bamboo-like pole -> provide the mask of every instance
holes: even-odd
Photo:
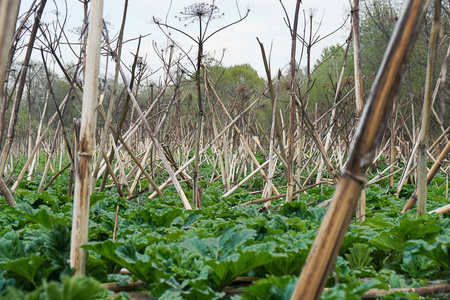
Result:
[[[112,95],[111,96],[107,114],[105,122],[105,126],[100,139],[99,154],[97,160],[95,164],[92,183],[93,187],[95,187],[98,173],[100,168],[100,164],[103,158],[103,154],[112,118],[112,114],[115,107],[116,100],[118,99],[117,90],[119,71],[121,61],[122,45],[124,29],[127,15],[128,1],[129,0],[125,0],[123,12],[122,21],[117,42],[117,53],[114,53],[113,57],[116,62],[114,78]],[[116,134],[120,135],[120,131]],[[139,41],[140,44],[140,38]]]
[[[441,23],[441,0],[435,0],[434,15],[428,51],[428,56],[425,89],[425,95],[421,119],[421,128],[419,136],[418,162],[417,193],[418,198],[417,213],[420,215],[426,211],[427,183],[427,162],[426,145],[429,128],[431,114],[432,94],[432,86],[434,69]]]
[[[53,155],[54,157],[55,150],[57,146],[57,142],[59,138],[59,131],[61,126],[61,122],[58,122],[57,128],[56,128],[52,143],[51,144],[49,153],[47,155],[46,164],[45,162],[44,168],[41,179],[38,189],[38,192],[41,192],[44,185],[46,176],[50,166]]]
[[[351,9],[352,17],[353,49],[354,47],[354,67],[355,89],[356,114],[358,119],[360,117],[364,104],[363,96],[362,73],[361,43],[360,38],[360,28],[359,5],[359,0],[353,0],[353,4]],[[356,216],[358,220],[363,221],[365,220],[366,198],[365,189],[363,189],[360,196],[356,211]]]
[[[259,43],[263,61],[267,78],[268,89],[269,89],[271,101],[272,101],[272,105],[275,98],[275,92],[273,86],[270,68],[270,66],[266,56],[265,50],[262,42],[257,38],[258,43]],[[278,115],[276,115],[275,122],[275,128],[278,141],[280,145],[280,153],[282,157],[282,161],[287,162],[287,156],[285,150],[284,142],[283,142],[280,123],[278,117]]]
[[[15,25],[20,4],[20,1],[12,0],[0,0],[0,99],[6,99],[2,97],[3,89],[3,84],[5,80],[6,76],[6,69],[11,43],[14,33]],[[0,172],[0,194],[4,196],[8,204],[12,206],[16,204],[16,202],[11,193],[5,184],[2,177],[3,169]],[[4,122],[1,119],[0,122]],[[1,137],[0,142],[1,144]]]
[[[98,77],[102,31],[103,0],[92,0],[89,20],[87,54],[85,68],[85,85],[83,91],[83,98],[80,136],[77,150],[75,184],[71,243],[70,262],[70,266],[75,269],[75,274],[83,275],[86,271],[86,250],[79,247],[88,241],[88,227],[89,217],[90,197],[92,186],[92,158],[94,147],[94,135],[96,123],[96,114],[98,90]]]
[[[426,178],[426,184],[428,185],[434,177],[438,171],[443,161],[447,156],[450,151],[450,140],[440,154],[438,158],[429,171]],[[406,204],[405,205],[402,210],[402,214],[403,213],[411,209],[415,204],[417,200],[418,192],[417,188],[410,197]]]
[[[450,204],[446,204],[448,205],[443,206],[432,211],[430,211],[430,214],[433,213],[443,214],[444,213],[450,212]]]
[[[221,149],[219,141],[217,143],[217,160],[219,167],[221,171],[223,187],[224,192],[225,191],[229,191],[230,189],[230,184],[229,182],[226,168],[225,168],[223,156],[227,155],[224,153],[227,149]],[[207,85],[205,85],[205,94],[211,113],[211,118],[214,135],[214,136],[218,136],[218,132],[216,119],[215,114],[216,116],[216,112],[211,102],[209,90]],[[206,72],[202,72],[204,73],[204,82],[206,82]],[[221,142],[224,144],[224,141]],[[223,153],[224,155],[221,154]]]
[[[279,72],[275,90],[275,97],[272,102],[272,118],[270,135],[269,146],[269,168],[267,186],[266,190],[267,194],[266,196],[269,197],[272,195],[271,192],[273,182],[274,172],[275,167],[274,166],[274,162],[273,155],[274,151],[275,135],[275,124],[277,107],[278,93],[278,89],[281,72]],[[291,197],[289,201],[292,201],[293,191],[286,193],[287,197]],[[270,201],[266,203],[266,209],[271,203]],[[292,128],[295,124],[291,124]],[[292,80],[291,83],[292,85]]]
[[[299,11],[301,0],[297,0],[295,11],[293,26],[291,30],[291,50],[290,73],[291,79],[290,83],[289,110],[289,120],[288,143],[288,149],[286,177],[287,183],[287,192],[286,201],[291,202],[293,198],[294,184],[294,164],[294,136],[296,125],[295,119],[296,107],[295,99],[296,69],[296,63],[295,59],[297,43],[297,31],[299,15]],[[275,102],[274,98],[272,101]]]
[[[377,147],[381,141],[386,125],[386,120],[391,109],[393,99],[399,90],[404,68],[414,45],[419,30],[428,5],[429,0],[411,0],[406,3],[401,16],[397,23],[374,83],[356,130],[348,160],[340,181],[337,187],[331,204],[322,222],[315,240],[302,271],[291,299],[300,299],[304,300],[319,299],[334,265],[345,234],[354,212],[362,189],[365,183],[365,173],[371,163]]]

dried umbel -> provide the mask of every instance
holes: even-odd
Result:
[[[188,21],[188,23],[184,25],[186,26],[191,23],[193,23],[197,20],[201,20],[206,21],[208,20],[221,18],[225,14],[220,12],[218,7],[214,5],[205,3],[197,3],[188,6],[184,8],[184,11],[180,12],[181,16],[175,16],[181,21]]]

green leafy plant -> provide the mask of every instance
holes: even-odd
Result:
[[[372,257],[370,257],[371,250],[367,244],[355,243],[349,250],[350,253],[345,254],[345,257],[349,263],[350,267],[353,269],[360,269],[365,267],[368,266],[372,259]]]

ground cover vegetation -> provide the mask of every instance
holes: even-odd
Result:
[[[449,84],[447,78],[450,6],[438,0],[423,6],[423,20],[404,28],[402,14],[414,15],[407,5],[415,1],[352,1],[342,30],[348,30],[348,39],[323,49],[319,60],[311,62],[311,53],[327,35],[322,33],[312,10],[301,15],[301,0],[293,13],[286,11],[287,35],[292,36],[292,49],[285,70],[271,70],[269,50],[258,40],[268,77],[262,79],[250,64],[227,66],[207,52],[210,37],[233,26],[244,26],[249,10],[219,29],[213,26],[215,19],[225,18],[216,2],[190,5],[173,21],[161,22],[156,15],[152,29],[167,33],[166,45],[153,44],[160,58],[163,75],[156,82],[141,50],[142,37],[137,37],[133,65],[125,67],[120,63],[128,1],[124,1],[124,16],[117,34],[101,17],[101,0],[79,1],[85,12],[83,24],[77,30],[66,28],[60,14],[49,24],[40,21],[41,14],[53,4],[35,0],[29,9],[22,8],[18,18],[2,18],[3,14],[17,16],[17,1],[0,0],[0,80],[3,84],[0,107],[0,299],[296,299],[448,299],[450,291],[450,228],[448,190],[449,160]],[[381,109],[375,109],[378,91],[391,88],[382,79],[388,77],[397,82],[403,73],[403,85],[395,84],[383,98],[393,101]],[[395,42],[401,33],[417,38],[401,54],[382,56],[403,47]],[[113,66],[112,75],[98,76],[98,62],[89,60],[93,53]],[[69,44],[79,61],[67,63],[58,53]],[[195,41],[195,53],[178,44],[176,35],[184,35]],[[405,56],[403,67],[389,74],[390,60]],[[358,187],[347,186],[351,197],[339,196],[349,177]],[[363,123],[382,110],[380,123]],[[304,280],[311,268],[316,268],[317,280]],[[335,234],[323,235],[327,225],[340,230]],[[78,41],[73,44],[65,33],[76,32]],[[336,241],[328,248],[320,241]],[[305,285],[316,294],[308,296]]]

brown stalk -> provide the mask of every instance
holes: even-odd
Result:
[[[242,133],[236,125],[233,125],[234,128],[241,140],[241,141],[245,148],[248,154],[257,167],[261,166],[260,165],[249,146]],[[228,112],[225,106],[218,95],[214,88],[210,83],[208,79],[206,83],[207,84],[217,100],[220,104],[225,113],[231,122],[233,120],[231,116]],[[264,170],[260,168],[260,172],[264,179],[267,181],[267,176]],[[279,193],[275,186],[271,186],[274,193],[278,195]],[[222,196],[225,197],[226,193]]]
[[[417,199],[418,203],[417,208],[417,214],[420,215],[426,212],[427,182],[427,164],[426,143],[428,139],[428,135],[430,124],[430,119],[432,103],[432,89],[433,75],[436,55],[441,24],[441,0],[435,0],[434,15],[430,39],[429,46],[426,76],[425,91],[425,97],[422,111],[421,122],[421,128],[419,136],[418,163],[417,186]]]
[[[286,172],[287,187],[286,200],[287,202],[291,202],[293,197],[294,185],[294,174],[293,170],[294,168],[294,137],[295,129],[297,125],[295,121],[296,111],[295,95],[296,71],[296,63],[295,59],[297,43],[297,31],[299,15],[299,11],[301,0],[297,0],[294,19],[293,27],[291,30],[291,50],[290,73],[291,79],[289,91],[289,119],[288,142],[287,171]]]
[[[253,102],[236,117],[217,135],[216,135],[214,139],[201,150],[200,154],[203,154],[205,152],[221,138],[229,129],[232,126],[246,113],[257,103],[259,102],[262,96],[261,96]],[[194,157],[190,158],[185,164],[178,168],[178,169],[175,173],[175,175],[177,175],[183,171],[186,168],[194,161]],[[166,182],[159,186],[160,189],[162,189],[168,185],[172,179],[173,178],[169,178]],[[156,191],[149,196],[150,199],[155,197],[156,195]]]
[[[0,98],[2,102],[2,111],[0,111],[3,115],[3,101],[7,100],[3,95],[4,90],[3,88],[6,76],[6,69],[9,53],[10,55],[10,48],[11,40],[14,34],[15,25],[20,4],[20,1],[10,0],[0,0]],[[3,173],[4,167],[0,171],[0,195],[4,196],[9,206],[14,206],[16,202],[8,188],[3,181]],[[0,147],[2,140],[2,125],[0,125]],[[3,124],[3,118],[0,122]]]
[[[450,151],[450,140],[446,145],[445,147],[440,154],[436,161],[428,172],[426,179],[426,184],[429,185],[434,177],[437,173],[439,169],[442,165],[442,163],[445,159]],[[405,205],[404,206],[401,212],[404,213],[409,210],[412,209],[417,201],[418,193],[418,189],[416,189],[412,194]]]
[[[42,0],[40,4],[39,8],[36,14],[36,18],[31,31],[28,45],[27,49],[21,70],[19,76],[20,77],[16,91],[15,97],[10,119],[6,140],[1,153],[0,160],[0,179],[3,175],[4,171],[8,158],[11,147],[14,139],[15,133],[15,129],[17,121],[18,115],[23,93],[25,87],[26,79],[28,68],[31,58],[32,51],[43,12],[47,0]],[[8,38],[8,48],[10,44],[10,38],[7,34],[5,37]],[[1,82],[3,87],[4,78]],[[15,9],[11,5],[11,9]],[[9,18],[6,18],[7,23]],[[8,26],[12,26],[9,23]],[[8,13],[7,9],[5,12]]]
[[[95,164],[93,176],[93,186],[95,186],[101,162],[103,157],[103,153],[105,148],[106,141],[112,118],[113,109],[115,108],[115,104],[118,97],[117,92],[118,78],[119,74],[119,70],[121,59],[123,35],[127,14],[128,4],[128,0],[125,0],[121,26],[117,40],[117,53],[113,53],[113,57],[116,61],[115,72],[114,77],[113,88],[106,118],[105,122],[104,129],[101,136],[99,148],[99,152],[100,154]],[[140,45],[140,38],[139,43]]]
[[[373,85],[355,134],[347,163],[330,205],[320,227],[315,240],[302,271],[291,299],[319,299],[335,263],[342,242],[353,215],[365,181],[365,173],[370,165],[382,138],[386,125],[386,120],[391,110],[393,100],[399,90],[404,68],[414,45],[419,30],[429,2],[425,0],[411,0],[405,4],[400,18],[398,22]]]

